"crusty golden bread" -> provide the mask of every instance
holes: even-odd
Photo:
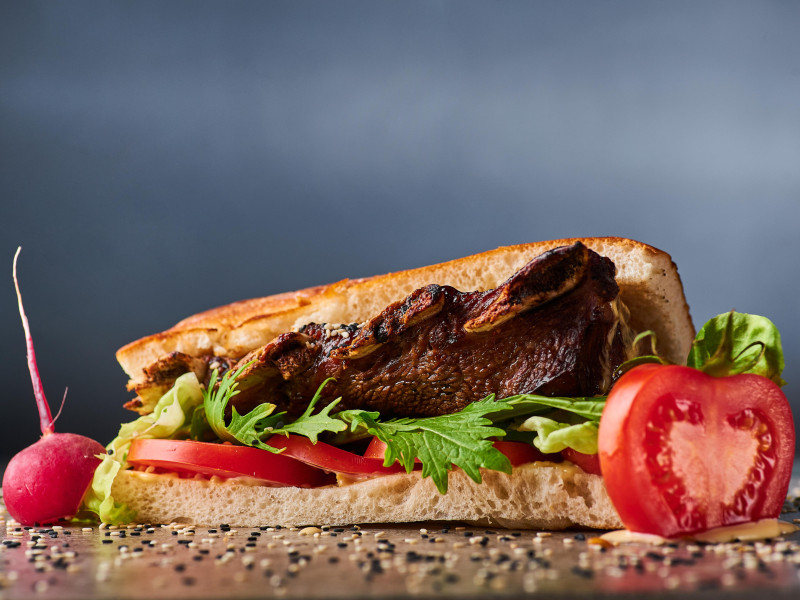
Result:
[[[448,494],[439,494],[430,478],[421,479],[419,471],[386,476],[340,487],[332,486],[310,489],[250,485],[236,480],[181,479],[173,475],[123,471],[116,477],[112,490],[113,497],[137,511],[137,521],[152,523],[185,523],[194,525],[215,526],[224,523],[241,527],[268,525],[347,525],[361,523],[385,523],[442,520],[515,528],[562,529],[573,525],[604,529],[620,528],[622,524],[608,497],[601,476],[587,474],[570,464],[531,463],[515,468],[511,476],[495,471],[483,471],[483,484],[476,484],[458,469],[450,473]]]
[[[144,368],[166,354],[177,351],[193,356],[213,354],[238,358],[250,351],[266,344],[280,334],[307,323],[347,323],[362,322],[376,315],[388,305],[403,298],[416,289],[428,284],[449,285],[463,291],[485,290],[496,287],[536,256],[550,249],[576,242],[575,238],[508,246],[439,264],[362,279],[350,280],[267,297],[236,302],[189,317],[168,330],[130,343],[117,351],[117,359],[134,384],[144,381]],[[694,335],[694,329],[676,266],[668,254],[641,242],[616,237],[580,238],[586,246],[615,262],[622,299],[631,312],[630,323],[635,332],[651,329],[656,332],[661,354],[675,362],[684,362]]]

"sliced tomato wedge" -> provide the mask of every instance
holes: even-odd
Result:
[[[245,476],[273,485],[299,487],[317,487],[335,483],[335,478],[321,470],[287,456],[252,447],[181,440],[137,439],[132,442],[128,456],[128,462],[135,466],[152,466],[167,470],[200,474],[228,478]]]
[[[531,445],[523,442],[499,441],[493,442],[494,447],[504,454],[509,460],[514,467],[531,462],[552,460],[553,456],[549,457]],[[364,455],[365,458],[379,459],[383,462],[387,445],[375,436],[367,448]],[[419,458],[415,462],[420,463]]]
[[[284,450],[281,454],[305,463],[330,472],[358,475],[383,475],[404,472],[404,469],[398,462],[388,467],[383,467],[383,457],[361,456],[322,442],[313,443],[310,439],[302,436],[291,435],[287,437],[276,435],[269,438],[267,443],[272,446]]]
[[[583,454],[569,447],[560,452],[564,459],[576,465],[588,474],[602,475],[599,458],[599,454]]]
[[[752,374],[712,377],[698,370],[682,366],[649,364],[635,367],[620,378],[609,395],[600,424],[598,440],[600,461],[608,493],[624,524],[633,531],[672,537],[779,515],[789,486],[794,455],[795,435],[791,409],[781,389],[767,378]]]

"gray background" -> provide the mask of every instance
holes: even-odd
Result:
[[[164,329],[188,314],[234,300],[436,262],[507,244],[568,236],[617,235],[642,239],[671,253],[680,269],[696,325],[729,308],[769,315],[783,331],[789,395],[800,415],[800,325],[797,315],[800,199],[800,3],[796,2],[334,2],[73,2],[67,3],[3,2],[0,6],[0,303],[1,456],[37,439],[38,427],[11,278],[12,252],[22,244],[21,282],[49,400],[56,411],[66,385],[70,392],[57,430],[89,434],[105,444],[128,414],[120,405],[130,397],[113,351],[133,339]]]

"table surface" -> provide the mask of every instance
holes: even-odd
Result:
[[[230,529],[222,524],[216,528],[178,526],[130,526],[118,529],[76,525],[48,528],[19,528],[8,517],[0,533],[0,598],[115,598],[124,599],[181,598],[185,599],[279,597],[292,598],[503,597],[641,597],[722,598],[767,593],[773,598],[800,598],[800,532],[765,542],[704,545],[683,542],[659,546],[636,544],[607,547],[595,543],[598,531],[535,532],[467,527],[438,523],[390,526],[290,529],[269,527]],[[800,520],[800,467],[797,463],[783,520]]]

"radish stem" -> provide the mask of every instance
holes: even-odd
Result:
[[[49,406],[46,400],[40,376],[38,371],[32,337],[30,331],[28,320],[23,307],[21,295],[17,277],[17,260],[22,247],[18,247],[14,257],[13,266],[13,276],[18,302],[19,311],[22,321],[26,339],[28,368],[30,373],[40,419],[40,425],[43,436],[46,436],[54,432],[54,423]]]

